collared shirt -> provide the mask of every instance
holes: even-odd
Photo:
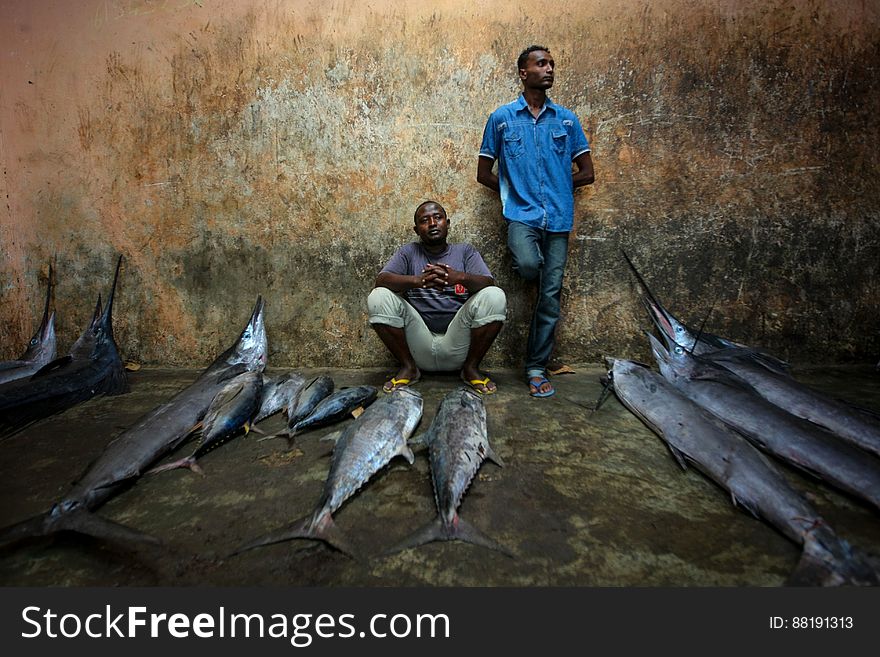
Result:
[[[552,232],[568,232],[573,228],[574,202],[572,180],[572,161],[591,149],[576,115],[570,110],[547,99],[537,119],[533,117],[522,94],[516,100],[500,107],[491,114],[486,124],[479,156],[498,160],[498,174],[503,215],[508,221],[516,221]]]
[[[427,264],[446,264],[455,270],[471,274],[492,277],[491,273],[478,251],[469,244],[448,244],[444,251],[436,255],[429,254],[419,242],[412,242],[400,247],[383,268],[382,272],[411,276],[420,274]],[[430,331],[437,333],[445,333],[449,324],[457,312],[469,297],[468,290],[462,285],[450,286],[440,290],[433,288],[412,288],[404,293],[405,298],[423,318]]]

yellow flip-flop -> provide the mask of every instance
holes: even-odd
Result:
[[[488,389],[488,383],[492,381],[488,376],[483,379],[462,380],[473,389],[477,392],[484,395],[488,395],[493,394],[497,391],[497,387],[494,389]],[[488,390],[481,390],[476,386],[485,386]]]
[[[413,385],[419,381],[421,377],[417,377],[417,378],[413,380],[406,378],[391,378],[382,388],[385,393],[389,393],[394,391],[397,387],[407,385]],[[385,387],[389,384],[391,384],[391,387]]]

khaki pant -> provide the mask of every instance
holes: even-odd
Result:
[[[431,332],[418,312],[401,296],[384,287],[377,287],[372,290],[367,301],[370,324],[384,324],[397,328],[403,328],[410,351],[419,369],[427,371],[451,371],[460,369],[466,358],[470,344],[470,330],[490,323],[506,319],[506,297],[504,291],[495,286],[489,286],[469,297],[453,318],[444,335]]]

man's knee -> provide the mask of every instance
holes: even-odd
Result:
[[[531,281],[537,279],[540,273],[543,264],[540,258],[532,256],[513,258],[513,268],[516,274],[527,281]]]
[[[380,287],[374,287],[368,296],[367,305],[370,324],[387,324],[399,328],[404,326],[404,315],[401,304],[400,298],[388,288]]]
[[[489,286],[476,293],[473,300],[473,321],[477,326],[494,321],[504,321],[506,314],[506,296],[504,291],[500,287],[494,286]]]

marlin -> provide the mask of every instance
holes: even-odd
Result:
[[[860,450],[838,440],[828,431],[793,415],[762,398],[744,381],[731,372],[711,362],[692,355],[670,340],[668,351],[653,335],[649,335],[653,352],[663,376],[687,397],[738,431],[759,448],[845,492],[868,501],[875,509],[880,509],[880,461]]]
[[[114,339],[112,323],[112,308],[122,260],[121,255],[118,260],[112,286],[106,305],[102,310],[99,296],[95,312],[89,325],[73,346],[69,354],[45,365],[29,379],[20,379],[0,387],[0,435],[9,436],[35,421],[60,412],[98,395],[117,395],[126,392],[128,388],[123,363]]]
[[[641,299],[654,323],[663,334],[696,355],[710,357],[711,353],[724,349],[730,354],[735,354],[739,358],[757,363],[766,368],[781,374],[788,374],[789,364],[766,352],[702,330],[695,331],[677,319],[664,307],[653,293],[626,253],[621,252],[637,280],[642,291]]]
[[[54,271],[50,262],[46,299],[41,323],[29,342],[22,356],[15,360],[0,362],[0,385],[22,378],[29,377],[56,357],[55,312],[50,310],[54,280]]]
[[[266,364],[268,347],[265,330],[262,298],[258,299],[250,319],[235,343],[218,357],[192,384],[141,418],[130,428],[111,441],[97,459],[89,466],[66,494],[46,513],[0,530],[0,547],[29,537],[46,536],[62,531],[72,531],[123,544],[158,543],[154,537],[102,518],[95,513],[96,509],[135,482],[149,466],[180,445],[189,435],[193,426],[202,418],[212,400],[227,381],[244,371],[263,370]]]
[[[508,550],[458,516],[458,509],[465,494],[484,460],[489,460],[503,468],[503,462],[493,450],[488,440],[487,417],[483,396],[472,389],[463,387],[446,394],[423,441],[428,445],[433,488],[438,515],[435,519],[389,550],[388,554],[434,541],[460,540],[498,551],[508,556],[513,556]]]
[[[263,381],[262,371],[257,369],[244,372],[236,376],[223,386],[214,398],[208,408],[203,419],[192,430],[202,430],[198,445],[190,456],[152,469],[148,474],[154,474],[179,468],[187,468],[200,475],[204,474],[196,460],[233,438],[243,429],[245,434],[249,432],[252,419],[259,410]]]
[[[423,401],[420,393],[402,385],[385,397],[369,406],[341,435],[335,445],[329,473],[325,483],[323,493],[314,511],[285,528],[272,532],[238,548],[233,555],[255,548],[298,538],[321,540],[349,556],[354,556],[354,552],[345,536],[335,526],[332,515],[347,499],[353,495],[377,472],[395,457],[401,455],[412,465],[414,457],[407,441],[422,417]]]
[[[686,470],[689,463],[729,493],[734,506],[739,506],[767,522],[802,549],[800,560],[788,581],[787,585],[879,585],[880,579],[876,571],[863,556],[837,535],[827,523],[766,457],[741,436],[683,395],[663,377],[641,365],[626,360],[608,359],[611,368],[609,375],[615,394],[625,406],[663,440],[678,463]]]
[[[706,358],[735,374],[748,383],[763,398],[792,414],[825,428],[844,441],[880,457],[880,417],[867,410],[826,395],[799,382],[790,376],[782,375],[751,360],[741,358],[737,352],[724,349],[710,354]]]

